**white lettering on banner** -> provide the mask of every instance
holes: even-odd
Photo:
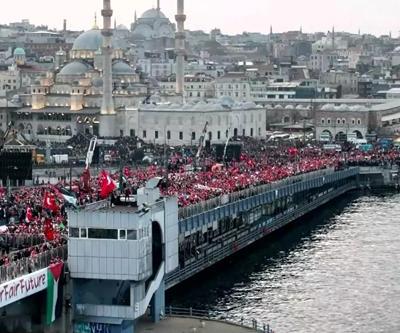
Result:
[[[47,275],[47,268],[27,275],[23,276],[0,285],[0,308],[22,299],[30,296],[36,293],[46,289],[48,284]]]
[[[74,333],[110,333],[111,329],[109,324],[95,323],[76,323],[74,326]]]

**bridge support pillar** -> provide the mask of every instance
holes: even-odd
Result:
[[[151,305],[151,318],[154,323],[156,323],[160,321],[162,316],[165,315],[165,280],[163,279],[158,289],[154,294],[152,298]]]

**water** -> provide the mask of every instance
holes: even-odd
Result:
[[[265,240],[254,249],[236,258],[218,269],[213,269],[192,283],[172,292],[171,302],[175,305],[208,309],[216,313],[224,313],[228,316],[238,318],[243,317],[252,318],[269,323],[277,333],[343,332],[400,332],[400,195],[387,194],[367,197],[346,196],[315,212],[315,215],[281,234]]]

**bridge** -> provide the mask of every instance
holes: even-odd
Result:
[[[366,185],[375,186],[395,186],[398,181],[398,167],[352,167],[341,170],[327,169],[297,176],[273,183],[250,188],[179,209],[176,214],[176,236],[170,234],[164,237],[174,240],[167,244],[177,244],[169,247],[165,243],[163,262],[157,274],[153,273],[154,281],[146,289],[146,296],[139,308],[131,308],[134,314],[143,313],[150,302],[152,295],[160,288],[169,289],[229,257],[277,230],[281,229],[337,197]],[[5,308],[12,303],[33,295],[34,289],[29,293],[16,293],[15,297],[5,301],[1,291],[19,281],[32,279],[32,274],[46,270],[54,258],[62,259],[66,262],[69,257],[67,245],[40,254],[34,258],[24,258],[5,267],[0,267],[0,308]],[[17,239],[8,239],[7,242],[28,242],[33,245],[41,239],[31,239],[26,235],[22,235]],[[162,219],[162,206],[159,201],[156,205],[156,213],[152,213],[152,219]],[[85,305],[84,312],[93,308],[92,317],[100,310],[99,306],[89,307]],[[171,253],[176,253],[176,264],[171,264],[169,257]],[[80,225],[79,219],[70,225]],[[138,280],[144,280],[138,271]],[[134,210],[131,214],[138,214]],[[87,273],[94,276],[94,272]],[[119,291],[119,298],[123,294]],[[37,292],[44,290],[39,288]],[[160,271],[165,271],[165,275]]]

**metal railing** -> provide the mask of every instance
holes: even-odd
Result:
[[[44,235],[36,234],[9,234],[3,233],[5,234],[0,234],[0,246],[2,245],[6,245],[11,249],[17,249],[21,247],[25,248],[30,247],[41,244],[45,242],[45,238]]]
[[[267,184],[251,187],[244,190],[235,192],[217,197],[203,202],[185,207],[179,209],[179,220],[184,219],[218,207],[225,204],[235,202],[242,199],[252,196],[260,194],[288,185],[296,183],[301,181],[305,181],[330,174],[335,172],[333,168],[328,169],[320,170],[291,177],[275,182]]]
[[[202,254],[198,259],[191,263],[185,265],[185,267],[170,273],[166,276],[166,285],[168,289],[189,278],[203,270],[226,258],[269,234],[315,209],[336,197],[357,187],[355,182],[349,182],[348,184],[317,199],[300,207],[297,207],[293,210],[284,212],[270,218],[264,217],[258,222],[259,224],[264,221],[267,220],[265,227],[260,226],[256,227],[258,223],[254,223],[254,228],[245,235],[241,237],[234,242],[228,243],[214,244],[214,246],[219,246],[220,248],[209,252],[205,251]]]
[[[226,317],[218,314],[219,311],[212,311],[202,310],[190,308],[182,308],[178,307],[168,306],[166,309],[166,316],[175,317],[184,317],[217,321],[226,324],[238,326],[249,329],[251,329],[257,332],[270,333],[274,333],[269,324],[265,324],[254,319],[246,319],[243,317],[239,318],[233,317]]]
[[[21,276],[26,275],[47,267],[51,264],[52,260],[58,259],[67,260],[68,254],[67,245],[65,245],[60,247],[49,250],[32,257],[23,258],[9,264],[5,266],[0,266],[0,283],[6,282],[12,280]]]

